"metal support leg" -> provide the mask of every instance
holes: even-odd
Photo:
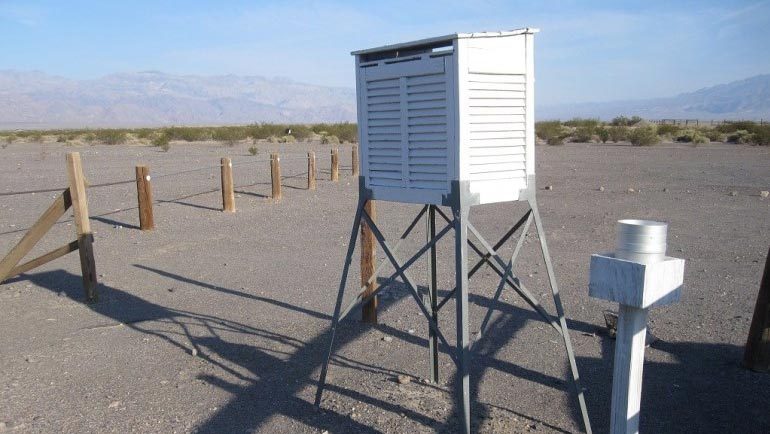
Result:
[[[568,356],[575,389],[578,399],[585,430],[588,434],[592,433],[582,388],[580,384],[580,380],[565,316],[550,256],[548,249],[542,222],[538,209],[536,200],[533,196],[529,201],[533,214],[536,227],[540,241],[541,250],[553,295],[554,302],[562,331],[563,342]]]
[[[327,354],[322,366],[315,398],[315,406],[319,408],[323,391],[325,386],[328,367],[333,351],[336,330],[339,320],[341,307],[350,266],[357,239],[357,237],[361,222],[361,217],[365,201],[359,200],[348,245],[348,250],[345,259],[342,276],[339,287],[330,333],[329,344]]]
[[[457,361],[456,396],[458,406],[457,413],[460,417],[460,432],[470,434],[471,430],[470,390],[469,375],[469,334],[468,311],[468,274],[467,251],[468,223],[469,211],[467,207],[457,205],[453,210],[454,215],[455,241],[456,309],[457,344]]]
[[[438,323],[437,296],[437,279],[436,264],[437,256],[435,242],[431,247],[427,261],[428,277],[428,291],[427,296],[430,303],[432,319],[436,323]],[[430,372],[430,379],[432,383],[438,383],[438,337],[431,327],[428,327],[429,331]],[[428,244],[436,237],[435,214],[434,206],[430,205],[426,219],[426,235]]]

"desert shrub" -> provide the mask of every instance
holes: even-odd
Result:
[[[334,135],[324,135],[323,137],[322,135],[321,143],[324,144],[338,144],[341,142],[340,141],[338,137]]]
[[[568,133],[559,120],[555,121],[543,121],[535,123],[535,131],[537,136],[551,145],[559,145],[563,144],[563,139],[567,137]]]
[[[153,146],[159,147],[167,152],[170,148],[170,136],[164,132],[156,136],[152,141]]]
[[[256,156],[259,152],[258,148],[256,146],[252,146],[248,148],[248,151],[252,156]]]
[[[65,143],[67,140],[66,136],[60,135],[58,135],[56,141],[58,143]]]
[[[689,129],[685,129],[687,130],[682,130],[677,134],[676,139],[677,142],[691,143],[696,144],[701,144],[710,142],[710,139],[704,135],[701,131],[697,130]]]
[[[312,129],[305,125],[294,125],[290,127],[291,131],[291,135],[298,140],[301,141],[305,140],[310,137],[313,133]]]
[[[6,144],[11,144],[16,138],[17,137],[13,134],[12,134],[5,136],[5,140]]]
[[[616,126],[632,126],[637,124],[641,122],[642,118],[638,116],[633,116],[630,118],[622,115],[612,119],[611,125]]]
[[[88,133],[84,135],[83,140],[88,143],[91,143],[95,141],[96,139],[96,135],[93,133]]]
[[[701,130],[704,136],[708,138],[710,141],[715,142],[721,142],[725,140],[725,137],[723,133],[714,128],[707,128],[702,130]]]
[[[143,140],[148,139],[152,136],[153,132],[153,130],[148,128],[142,128],[134,131],[134,133],[138,139],[142,139]]]
[[[125,143],[127,140],[127,134],[125,130],[106,129],[104,130],[98,130],[94,132],[96,140],[105,144],[110,145],[116,145]]]
[[[346,122],[344,123],[320,124],[311,125],[311,130],[317,134],[324,136],[325,135],[332,135],[337,137],[340,141],[349,142],[356,142],[358,139],[358,132],[356,124]]]
[[[662,124],[658,126],[658,134],[662,136],[667,136],[676,137],[679,133],[681,129],[679,126],[672,124]]]
[[[170,127],[162,130],[162,134],[167,136],[169,140],[176,140],[180,141],[193,142],[210,140],[212,137],[212,133],[208,128],[198,127]]]
[[[727,141],[733,143],[741,143],[739,144],[747,143],[753,143],[755,138],[754,134],[746,130],[737,130],[727,135]]]
[[[608,128],[609,132],[610,139],[614,142],[620,142],[628,140],[629,132],[629,128],[624,126],[613,126]]]
[[[596,129],[596,133],[602,143],[605,143],[610,140],[610,131],[608,127],[604,126],[603,126]]]
[[[294,136],[290,135],[285,135],[278,139],[279,144],[280,143],[294,143],[296,142],[296,138]]]
[[[599,119],[587,118],[574,118],[570,120],[563,123],[563,125],[571,127],[584,127],[589,129],[594,130],[599,127],[601,123]]]
[[[267,139],[268,142],[271,143],[279,143],[279,138],[276,136],[269,136]]]
[[[653,125],[643,125],[645,126],[635,127],[629,132],[628,139],[634,146],[650,146],[659,143],[660,139],[657,133],[656,127]]]
[[[572,134],[572,138],[574,142],[587,143],[591,142],[592,140],[595,129],[595,127],[587,126],[581,126],[576,128]]]
[[[723,124],[716,127],[718,131],[727,135],[727,141],[735,143],[751,143],[765,146],[770,145],[770,125],[761,125],[755,122],[745,121],[733,122]]]
[[[263,139],[268,139],[272,136],[278,137],[284,135],[284,134],[288,126],[276,124],[268,124],[262,123],[260,124],[251,124],[245,128],[247,136],[252,138],[256,140]]]
[[[236,142],[248,138],[248,129],[243,127],[221,127],[213,130],[212,133],[212,139],[216,141],[224,142],[228,146],[234,146]]]
[[[28,136],[31,141],[34,142],[41,142],[43,138],[43,137],[42,133],[38,132],[34,132]]]

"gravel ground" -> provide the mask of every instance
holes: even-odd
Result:
[[[340,183],[328,182],[329,147],[320,144],[260,145],[260,155],[249,156],[246,143],[228,148],[213,144],[174,145],[167,154],[155,148],[132,146],[70,147],[58,144],[13,144],[0,151],[0,193],[65,186],[64,153],[79,150],[91,185],[132,179],[135,164],[149,163],[153,177],[156,231],[139,232],[133,183],[88,190],[101,295],[98,304],[84,304],[77,255],[69,255],[0,285],[0,432],[152,433],[454,432],[451,359],[442,353],[440,384],[428,384],[427,326],[403,286],[391,287],[382,296],[379,326],[361,325],[356,314],[342,326],[321,412],[312,406],[315,383],[326,346],[331,313],[357,196],[357,182],[349,174],[349,146],[341,146],[342,175]],[[605,335],[602,311],[615,306],[587,297],[589,254],[612,250],[616,219],[633,217],[669,221],[669,254],[688,260],[681,303],[651,311],[651,326],[658,341],[647,349],[641,419],[643,433],[770,432],[770,375],[748,372],[739,366],[770,238],[770,199],[760,198],[760,190],[770,190],[770,148],[716,144],[697,147],[668,145],[641,149],[623,145],[571,144],[561,147],[538,147],[538,195],[595,432],[607,432],[614,341]],[[506,291],[493,317],[491,333],[480,341],[471,367],[474,426],[478,432],[575,432],[581,430],[576,401],[569,395],[568,366],[557,334],[512,293]],[[55,195],[51,192],[0,197],[0,252],[9,250]],[[529,235],[516,270],[526,285],[553,311],[535,234]],[[493,242],[523,213],[522,203],[476,207],[471,215],[475,225]],[[218,164],[220,156],[233,156],[238,212],[221,213],[218,167],[172,174]],[[471,317],[475,328],[485,313],[498,282],[493,272],[487,269],[472,278]],[[419,207],[379,202],[377,216],[389,238],[396,237]],[[284,180],[283,201],[270,200],[268,153],[281,151]],[[69,215],[53,228],[32,254],[45,252],[75,238]],[[453,287],[451,240],[445,239],[439,246],[440,293]],[[316,150],[320,172],[318,190],[306,191],[304,151]],[[439,322],[453,341],[454,304],[448,303]],[[402,251],[415,252],[424,236],[421,224]],[[425,265],[419,262],[411,272],[420,284],[426,281]],[[360,279],[355,265],[349,281]]]

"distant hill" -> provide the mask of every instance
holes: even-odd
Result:
[[[770,119],[770,73],[741,80],[709,87],[667,98],[558,105],[537,107],[536,114],[537,119],[567,119],[575,117],[589,117],[607,119],[623,114],[628,115],[638,115],[647,119],[660,119],[665,118],[715,120],[727,119],[766,120]]]
[[[349,88],[327,87],[299,83],[284,79],[269,79],[261,77],[172,75],[159,72],[144,72],[115,74],[92,80],[73,80],[38,72],[16,71],[0,71],[0,128],[98,127],[109,126],[138,126],[220,124],[241,124],[257,122],[322,122],[355,121],[355,91]]]
[[[73,80],[34,71],[0,71],[0,129],[23,128],[190,125],[246,124],[256,122],[320,122],[355,121],[355,90],[351,88],[321,86],[299,83],[286,79],[271,79],[255,76],[204,76],[167,74],[155,71],[115,74],[91,80]],[[650,119],[672,118],[725,119],[770,119],[770,74],[702,89],[668,98],[542,106],[537,106],[537,119],[567,119],[575,117],[596,117],[607,120],[619,115],[637,115]]]

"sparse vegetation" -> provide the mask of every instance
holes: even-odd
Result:
[[[96,140],[108,145],[115,145],[122,144],[126,143],[127,139],[127,130],[108,129],[103,130],[97,130],[94,132]]]
[[[642,118],[638,116],[633,116],[630,118],[622,115],[612,119],[611,125],[616,126],[633,126],[639,124],[642,120]]]
[[[324,144],[338,144],[340,143],[340,139],[335,135],[324,135],[322,138],[321,143]]]
[[[602,143],[607,143],[610,139],[610,131],[609,127],[605,126],[600,126],[596,131],[596,133]]]
[[[557,121],[547,121],[537,122],[535,126],[536,134],[539,138],[546,141],[550,145],[562,145],[564,140],[569,134],[563,126],[560,121],[556,120]]]
[[[660,139],[657,133],[657,128],[653,125],[645,125],[631,129],[628,136],[628,140],[635,146],[650,146],[659,143]]]
[[[259,151],[257,147],[256,146],[252,146],[248,148],[248,153],[249,151],[250,155],[254,156],[258,155]]]
[[[164,132],[156,136],[152,141],[153,146],[160,147],[163,151],[167,152],[170,148],[170,140],[169,135]]]

